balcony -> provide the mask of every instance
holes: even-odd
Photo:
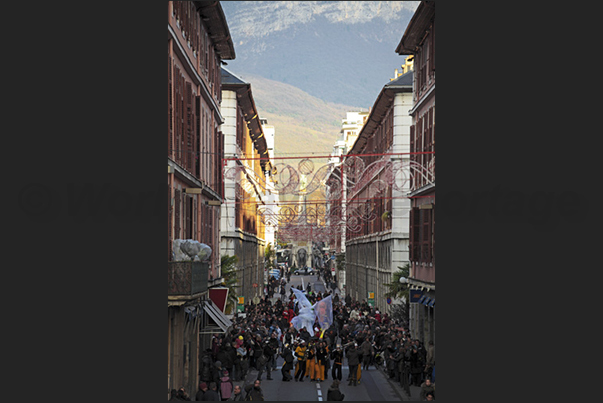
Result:
[[[168,262],[168,296],[176,296],[191,297],[196,294],[202,293],[208,291],[208,276],[209,264],[201,262]]]

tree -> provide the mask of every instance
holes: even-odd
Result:
[[[399,298],[404,298],[405,302],[404,304],[392,304],[392,318],[398,319],[402,321],[405,327],[409,325],[409,288],[407,282],[403,283],[400,282],[400,277],[409,278],[410,265],[408,263],[402,267],[398,266],[399,270],[393,273],[392,282],[384,284],[390,289],[384,296],[394,299]]]
[[[407,283],[401,283],[399,278],[409,278],[409,273],[410,267],[408,263],[402,267],[398,266],[399,270],[393,273],[392,282],[383,284],[389,288],[389,290],[384,296],[394,299],[404,297],[408,302],[409,296],[409,292]]]
[[[268,270],[274,269],[275,265],[274,260],[276,255],[276,251],[272,248],[272,244],[268,243],[265,249],[264,254],[264,258],[265,268]]]
[[[223,255],[221,258],[221,271],[223,279],[222,286],[228,288],[228,296],[226,304],[226,313],[228,314],[233,313],[236,307],[238,294],[237,288],[238,282],[236,273],[237,269],[236,265],[238,262],[238,257],[236,256]]]

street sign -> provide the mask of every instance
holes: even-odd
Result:
[[[368,295],[368,299],[374,299],[374,292],[369,292]]]
[[[237,312],[244,312],[244,296],[239,296],[238,299],[237,308]]]
[[[419,289],[411,289],[409,293],[410,298],[409,301],[411,303],[418,303],[423,294],[423,291]]]
[[[374,292],[368,292],[368,305],[372,307],[376,306],[375,305],[374,296]]]
[[[386,302],[387,302],[388,305],[391,304],[392,301],[391,298],[387,298]]]

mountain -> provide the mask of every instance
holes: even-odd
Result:
[[[228,61],[228,69],[241,75],[250,74],[295,86],[315,97],[328,102],[356,105],[366,109],[372,106],[384,83],[394,75],[394,70],[404,62],[404,57],[394,52],[419,2],[415,1],[227,1],[221,2],[235,47],[236,59]]]
[[[267,120],[269,125],[275,126],[275,156],[292,156],[329,155],[341,129],[341,121],[346,118],[346,111],[361,111],[361,107],[333,103],[324,101],[305,92],[291,85],[264,78],[260,76],[247,74],[238,74],[227,66],[228,70],[247,82],[251,83],[251,89],[258,112],[259,117]]]

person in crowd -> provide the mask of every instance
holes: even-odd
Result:
[[[191,400],[189,396],[184,387],[180,387],[177,393],[177,400],[191,401]]]
[[[427,400],[426,398],[427,394],[431,394],[433,398],[434,396],[435,398],[435,384],[431,382],[431,378],[427,378],[421,385],[421,392],[420,396],[422,400]]]
[[[316,354],[315,349],[314,341],[310,341],[306,353],[306,377],[310,377],[310,381],[315,381]]]
[[[303,382],[303,378],[305,374],[306,370],[306,355],[307,349],[305,341],[302,341],[300,345],[296,348],[295,352],[295,356],[297,357],[298,364],[298,368],[294,376],[295,381]]]
[[[341,381],[342,379],[343,352],[341,346],[342,345],[337,345],[335,349],[331,352],[331,359],[333,360],[332,373],[332,379]]]
[[[282,375],[282,381],[291,381],[292,377],[289,372],[293,369],[293,363],[294,359],[293,354],[290,348],[288,343],[284,344],[284,349],[281,355],[284,360],[281,371]]]
[[[358,366],[360,362],[359,357],[359,353],[357,349],[357,344],[353,343],[355,344],[350,344],[346,351],[346,356],[348,360],[348,364],[350,373],[350,377],[349,381],[348,386],[357,386],[357,372]]]
[[[250,384],[244,387],[247,394],[245,398],[245,400],[259,401],[263,401],[264,399],[263,392],[261,388],[261,381],[256,379],[253,384]]]
[[[368,371],[371,360],[371,359],[374,353],[374,350],[370,341],[368,337],[366,337],[362,343],[360,348],[362,353],[363,361],[363,369]]]
[[[343,401],[345,396],[339,389],[339,381],[337,380],[333,380],[333,382],[329,388],[327,392],[327,401]]]
[[[235,385],[233,389],[233,392],[228,400],[229,401],[243,401],[244,399],[244,397],[242,391],[241,386],[237,385]]]
[[[199,387],[199,389],[195,396],[195,401],[202,401],[205,393],[208,389],[207,383],[205,382],[200,382]]]
[[[224,370],[223,375],[220,379],[220,396],[222,401],[228,400],[230,397],[232,393],[233,388],[233,384],[232,380],[229,375],[229,372],[226,370]]]

